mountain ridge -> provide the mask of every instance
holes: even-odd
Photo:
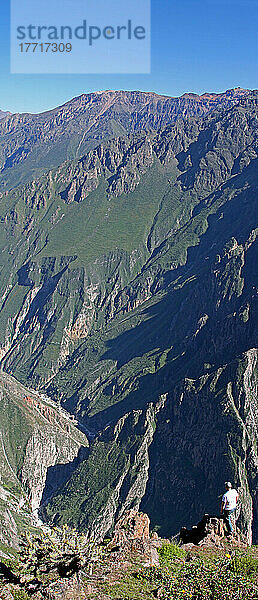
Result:
[[[236,86],[236,87],[227,89],[223,92],[205,92],[201,94],[193,92],[185,92],[179,96],[173,96],[152,91],[133,90],[113,89],[107,89],[94,91],[80,94],[53,108],[37,112],[18,112],[0,111],[1,113],[11,115],[31,115],[38,116],[57,111],[66,106],[83,98],[89,98],[92,96],[103,96],[112,94],[122,96],[139,94],[140,96],[152,97],[163,99],[178,100],[184,98],[203,99],[201,98],[214,99],[220,97],[229,96],[235,94],[245,95],[256,90],[253,90]]]
[[[31,181],[34,174],[39,175],[47,169],[56,166],[67,159],[81,156],[91,148],[97,145],[100,140],[106,139],[147,128],[150,131],[156,131],[161,127],[174,121],[180,117],[196,116],[208,113],[217,106],[222,105],[229,107],[238,102],[240,98],[252,92],[237,89],[213,96],[204,96],[172,98],[158,95],[151,92],[139,92],[109,91],[100,93],[84,94],[71,100],[60,107],[43,113],[32,115],[26,113],[11,115],[0,121],[0,141],[2,149],[0,155],[0,185],[3,189],[16,186],[23,181]],[[47,149],[50,144],[51,148]]]

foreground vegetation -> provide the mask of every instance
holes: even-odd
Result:
[[[73,600],[81,599],[90,600],[150,600],[154,598],[165,600],[258,600],[258,547],[246,548],[235,548],[225,542],[223,549],[214,549],[194,547],[189,552],[177,545],[166,543],[158,550],[160,566],[145,566],[150,562],[141,553],[116,549],[110,550],[108,545],[98,546],[91,540],[73,530],[64,527],[41,534],[24,536],[22,551],[15,559],[3,559],[0,571],[0,599],[25,600],[47,598],[52,599],[60,597],[64,600],[69,599],[74,592]],[[73,586],[76,580],[76,592]]]
[[[200,600],[240,600],[257,598],[258,587],[255,583],[257,579],[258,558],[252,550],[231,551],[211,553],[206,550],[193,556],[171,545],[166,545],[160,551],[160,558],[161,566],[142,570],[136,575],[140,580],[152,582],[155,586],[159,586],[159,598],[166,600],[179,600],[183,599]]]

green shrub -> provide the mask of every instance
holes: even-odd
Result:
[[[147,581],[159,589],[159,598],[162,600],[248,600],[257,600],[257,586],[242,572],[235,573],[231,568],[234,563],[234,557],[228,555],[212,560],[208,560],[195,557],[189,562],[181,561],[173,561],[173,557],[178,559],[179,554],[176,550],[173,555],[173,549],[169,549],[169,544],[166,549],[162,548],[163,554],[166,558],[161,559],[167,561],[167,566],[156,567],[147,568],[143,569],[137,574],[137,578]],[[254,561],[249,560],[248,567],[249,571],[255,567],[255,558]],[[248,563],[243,560],[242,565]]]
[[[175,558],[184,559],[186,555],[186,551],[181,548],[175,544],[170,543],[172,544],[166,544],[161,547],[158,551],[161,564],[165,564],[169,563],[175,559]]]
[[[254,557],[250,552],[246,551],[245,553],[241,552],[237,552],[232,556],[228,566],[229,570],[236,574],[241,575],[249,576],[258,573],[258,558]]]
[[[61,577],[77,572],[81,569],[92,570],[93,564],[99,561],[104,550],[97,545],[93,539],[89,539],[86,535],[79,533],[65,525],[60,528],[55,527],[50,531],[41,532],[35,535],[30,533],[23,536],[22,547],[19,558],[19,569],[21,573],[30,574],[32,578],[41,576],[41,573],[49,573],[56,570]]]
[[[12,596],[14,600],[30,600],[30,597],[25,591],[21,590],[12,590]]]

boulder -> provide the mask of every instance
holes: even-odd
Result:
[[[146,565],[159,565],[159,559],[157,549],[159,545],[159,539],[154,538],[150,538],[150,532],[149,528],[150,522],[148,515],[137,511],[137,509],[130,509],[120,518],[116,524],[113,537],[107,548],[112,551],[121,551],[125,550],[131,552],[137,552],[145,556],[147,560]]]
[[[184,547],[188,548],[190,544],[201,546],[211,546],[222,547],[221,541],[226,537],[236,545],[243,546],[247,546],[248,542],[245,536],[237,529],[235,531],[233,536],[228,536],[225,524],[223,517],[204,514],[202,520],[196,525],[194,525],[190,530],[183,526],[180,531],[180,540]]]

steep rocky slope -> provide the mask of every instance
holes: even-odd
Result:
[[[257,465],[256,442],[257,413],[255,378],[257,340],[255,336],[256,275],[255,271],[257,174],[257,94],[235,92],[228,95],[229,106],[224,104],[225,96],[216,103],[213,95],[201,100],[186,97],[185,102],[195,111],[171,123],[159,122],[148,131],[135,132],[104,141],[77,160],[63,163],[37,180],[2,193],[0,233],[2,297],[0,315],[1,367],[24,383],[46,393],[78,418],[95,438],[87,455],[64,484],[58,481],[58,488],[43,512],[57,522],[68,521],[82,529],[89,527],[96,535],[103,536],[125,509],[141,504],[164,534],[175,534],[184,520],[186,525],[198,520],[202,512],[217,511],[225,479],[232,479],[239,488],[242,502],[241,525],[250,540],[254,511],[254,532],[257,537]],[[200,116],[195,117],[197,101],[200,107]]]
[[[149,462],[149,448],[152,442],[156,426],[156,418],[163,404],[160,400],[156,405],[150,404],[145,411],[141,410],[134,410],[124,416],[113,426],[107,427],[93,443],[87,460],[82,462],[80,466],[54,499],[52,503],[48,503],[43,513],[56,523],[65,522],[75,525],[81,530],[90,530],[95,539],[101,541],[107,532],[111,530],[116,520],[122,516],[127,508],[135,507],[139,508],[140,502],[145,493],[148,478]]]
[[[248,93],[248,91],[237,88],[221,94],[205,94],[201,96],[194,94],[185,94],[179,98],[172,98],[149,92],[131,91],[107,91],[81,95],[62,106],[51,111],[35,115],[27,114],[14,114],[0,122],[0,184],[3,188],[16,186],[18,183],[35,178],[37,174],[61,163],[65,160],[81,156],[92,147],[96,146],[101,140],[141,130],[155,131],[181,117],[197,116],[205,114],[220,106],[227,108],[232,106]]]
[[[147,490],[142,503],[142,507],[147,507],[153,520],[160,523],[162,530],[170,523],[170,528],[178,527],[188,519],[204,512],[218,513],[225,477],[238,483],[241,503],[241,509],[238,524],[251,543],[252,538],[253,510],[255,523],[254,533],[257,540],[257,476],[258,460],[256,448],[258,416],[257,409],[257,350],[251,349],[230,364],[221,366],[218,370],[202,375],[196,380],[186,378],[178,383],[168,395],[165,407],[158,422],[154,443],[150,452],[150,469]],[[162,504],[162,517],[157,507]],[[166,492],[170,489],[171,495]]]
[[[21,532],[30,530],[38,524],[37,511],[44,495],[48,496],[62,483],[69,477],[87,451],[88,443],[87,437],[76,428],[69,415],[49,400],[34,392],[29,390],[7,374],[0,373],[0,409],[1,413],[0,442],[0,553],[4,552],[9,546],[17,547]]]

